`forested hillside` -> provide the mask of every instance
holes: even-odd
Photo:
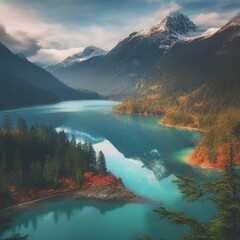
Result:
[[[238,15],[211,37],[176,43],[164,56],[160,58],[158,64],[150,71],[146,74],[141,87],[135,97],[115,107],[114,111],[134,113],[165,115],[161,122],[169,125],[186,126],[206,130],[207,132],[203,140],[198,147],[195,156],[199,159],[199,154],[205,152],[209,159],[213,161],[217,161],[218,155],[216,152],[218,147],[222,147],[227,143],[230,136],[232,136],[232,129],[240,123],[240,78],[240,18]]]
[[[99,98],[99,95],[95,93],[83,90],[75,90],[65,85],[49,73],[48,72],[25,59],[21,56],[13,54],[10,50],[0,43],[0,109],[4,109],[34,105],[53,103],[66,100],[95,99]]]
[[[108,174],[104,156],[101,151],[97,157],[92,145],[87,143],[81,144],[81,142],[77,143],[74,137],[70,140],[64,131],[58,132],[51,126],[45,126],[33,125],[29,129],[24,119],[19,119],[16,128],[12,128],[12,122],[7,116],[0,127],[0,208],[4,206],[26,201],[35,197],[40,197],[47,193],[52,194],[59,191],[78,189],[84,182],[84,174],[88,172],[93,175],[101,173],[100,177]]]

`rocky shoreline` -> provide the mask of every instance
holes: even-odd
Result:
[[[132,192],[125,188],[123,184],[119,183],[112,183],[104,185],[100,184],[96,184],[89,187],[80,191],[75,192],[73,195],[74,198],[78,198],[93,199],[109,201],[120,201],[133,202],[137,202],[141,201],[141,198]]]
[[[0,231],[4,231],[4,229],[11,225],[11,221],[19,214],[20,214],[26,210],[37,207],[43,202],[47,200],[51,200],[61,198],[66,198],[83,199],[107,201],[132,202],[140,202],[144,200],[138,196],[124,187],[123,183],[115,182],[116,183],[102,184],[94,184],[84,189],[80,190],[59,193],[49,196],[37,199],[27,202],[8,207],[6,208],[0,209]]]

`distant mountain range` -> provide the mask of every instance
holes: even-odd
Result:
[[[4,109],[11,108],[27,106],[31,105],[52,103],[65,100],[90,99],[95,98],[99,98],[98,94],[83,90],[75,90],[67,86],[61,82],[49,73],[37,66],[30,62],[22,55],[16,54],[18,55],[13,54],[9,49],[0,43],[0,109]]]
[[[166,17],[158,24],[150,29],[132,33],[127,38],[122,41],[107,54],[103,54],[89,58],[85,61],[78,61],[73,64],[67,65],[65,63],[75,58],[75,56],[68,58],[62,62],[60,69],[58,64],[49,70],[58,78],[66,84],[76,88],[81,87],[91,90],[97,91],[97,92],[110,97],[120,99],[129,97],[137,91],[141,83],[141,80],[145,73],[156,64],[160,57],[164,55],[176,42],[202,35],[204,31],[195,25],[187,16],[180,13],[175,13]]]
[[[67,68],[69,68],[75,65],[76,64],[83,62],[89,59],[105,56],[108,52],[102,49],[98,48],[94,46],[90,46],[86,48],[83,51],[68,57],[62,61],[56,64],[53,64],[45,67],[46,70],[53,73],[55,72],[55,73]]]

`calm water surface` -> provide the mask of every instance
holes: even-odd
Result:
[[[14,219],[11,229],[1,235],[0,238],[8,237],[15,233],[28,234],[30,240],[44,240],[48,239],[55,240],[93,240],[97,239],[106,240],[132,240],[139,236],[151,236],[155,239],[163,238],[169,240],[177,240],[182,233],[187,232],[188,228],[175,226],[163,221],[157,221],[158,216],[151,210],[159,206],[163,206],[186,212],[192,216],[197,216],[204,220],[208,220],[214,213],[214,207],[207,202],[201,201],[189,204],[182,197],[173,181],[177,174],[194,176],[198,178],[210,178],[215,174],[211,171],[187,164],[183,158],[191,151],[202,136],[201,132],[165,127],[158,124],[160,119],[156,117],[120,114],[111,112],[111,108],[118,102],[106,101],[71,101],[51,105],[26,108],[0,112],[0,117],[7,114],[14,120],[20,117],[24,117],[28,123],[51,124],[58,130],[64,129],[70,136],[75,135],[77,139],[86,142],[92,142],[96,151],[102,150],[105,154],[108,167],[115,175],[122,178],[125,186],[139,195],[149,199],[149,203],[122,203],[82,200],[75,200],[68,198],[44,201],[38,208],[25,211]]]

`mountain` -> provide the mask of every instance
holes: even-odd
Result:
[[[162,123],[172,125],[192,127],[206,130],[207,132],[202,143],[202,148],[196,153],[208,151],[206,159],[216,159],[218,155],[215,151],[218,147],[228,143],[229,139],[234,139],[233,133],[236,126],[240,125],[240,78],[240,16],[237,16],[211,36],[194,39],[190,41],[182,41],[178,42],[162,56],[158,60],[157,64],[149,71],[141,81],[141,85],[136,94],[135,97],[117,106],[114,111],[135,113],[154,114],[163,115]]]
[[[105,56],[108,52],[102,49],[98,48],[94,46],[90,46],[86,48],[81,52],[73,55],[56,64],[50,65],[45,68],[48,71],[54,73],[52,72],[57,72],[70,67],[78,63],[83,62],[92,58],[100,57]]]
[[[198,35],[204,31],[198,27],[185,15],[181,13],[177,12],[176,12],[166,17],[158,24],[150,29],[141,31],[138,33],[133,33],[129,36],[131,36],[131,40],[136,38],[141,40],[142,41],[147,41],[151,43],[152,43],[156,42],[160,48],[166,48],[166,49],[170,47],[177,41],[191,36]]]
[[[81,86],[86,89],[93,90],[113,98],[125,98],[131,96],[137,90],[141,83],[141,79],[146,72],[158,61],[161,56],[178,41],[197,35],[202,34],[203,30],[196,26],[187,16],[180,13],[176,13],[165,18],[157,25],[147,30],[132,33],[128,37],[117,44],[106,56],[99,58],[92,58],[87,61],[78,63],[73,66],[53,72],[53,74],[66,84],[76,88]]]
[[[26,61],[28,61],[27,57],[23,54],[22,53],[18,53],[15,55]]]
[[[178,42],[162,56],[159,59],[157,63],[145,76],[142,81],[135,98],[142,97],[149,99],[150,103],[156,100],[163,101],[166,103],[161,107],[164,112],[165,105],[175,105],[188,110],[191,108],[195,113],[203,109],[208,112],[218,112],[221,108],[230,104],[237,107],[240,99],[240,84],[239,78],[240,72],[239,64],[240,60],[240,24],[236,24],[238,18],[234,19],[221,28],[214,34],[210,37],[205,37],[194,39],[191,41],[184,41]],[[204,98],[214,100],[217,104],[213,105],[211,101],[205,101]],[[194,101],[192,105],[189,102]]]
[[[30,62],[24,57],[21,55],[15,55],[7,48],[2,44],[0,44],[0,100],[0,108],[2,109],[26,106],[39,104],[43,104],[52,103],[65,100],[89,99],[100,97],[96,94],[84,90],[80,91],[75,90],[65,85],[49,73],[37,66]]]

